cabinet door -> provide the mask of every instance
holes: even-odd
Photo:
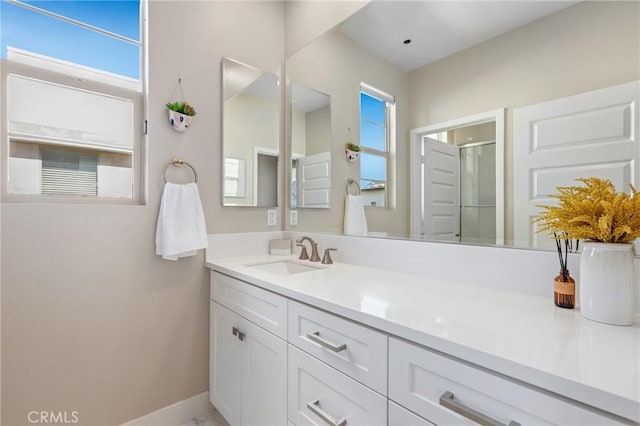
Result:
[[[242,402],[242,425],[256,425],[272,426],[287,425],[287,343],[283,340],[245,319],[241,327],[243,335]]]
[[[242,318],[236,314],[211,300],[210,305],[210,400],[226,420],[232,425],[241,425],[242,348],[242,343],[234,333],[234,329],[239,329],[242,325]]]

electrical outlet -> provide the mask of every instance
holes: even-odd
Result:
[[[270,209],[268,210],[267,211],[267,226],[276,226],[277,222],[276,211],[275,209]]]
[[[289,224],[292,226],[296,226],[298,223],[298,217],[297,210],[290,210],[290,219]]]

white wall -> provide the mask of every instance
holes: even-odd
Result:
[[[331,124],[331,107],[329,105],[323,107],[307,113],[305,117],[306,125],[305,124],[306,139],[306,154],[309,155],[318,154],[326,151],[327,147],[331,146],[332,129]]]
[[[163,185],[161,171],[177,153],[196,168],[209,233],[267,229],[264,209],[221,208],[221,70],[220,61],[224,55],[276,73],[282,63],[284,39],[283,4],[276,2],[238,2],[150,1],[149,6],[148,199],[145,205],[2,203],[2,260],[2,425],[28,425],[26,414],[31,410],[78,410],[81,425],[116,425],[208,390],[208,343],[209,275],[204,266],[204,254],[174,262],[165,261],[154,255],[154,238],[157,214]],[[168,126],[165,106],[180,76],[186,98],[199,112],[187,133],[177,133]]]

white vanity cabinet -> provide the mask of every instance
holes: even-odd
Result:
[[[278,330],[278,324],[283,327],[287,323],[280,320],[283,314],[286,320],[286,299],[245,283],[217,273],[212,273],[211,284],[210,321],[210,400],[231,425],[287,425],[287,342],[266,329]],[[245,318],[250,316],[255,322]]]
[[[290,288],[279,293],[277,284],[261,287],[259,280],[255,285],[212,271],[211,288],[211,335],[210,400],[231,425],[283,425],[294,426],[313,425],[324,426],[367,425],[413,426],[490,424],[512,426],[556,424],[563,425],[611,425],[638,424],[580,402],[512,378],[419,344],[382,324],[374,328],[350,318],[348,311],[337,309],[335,313],[317,308],[313,300],[300,298]]]

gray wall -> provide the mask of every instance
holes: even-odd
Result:
[[[276,73],[284,57],[284,7],[281,2],[151,1],[149,5],[149,117],[148,200],[146,205],[53,204],[9,203],[2,204],[2,425],[26,425],[29,410],[76,410],[82,425],[115,425],[208,390],[208,331],[209,289],[203,254],[176,262],[164,261],[154,255],[155,224],[162,190],[161,169],[177,153],[185,158],[199,171],[199,185],[209,233],[267,230],[265,209],[222,208],[220,196],[220,60],[224,55]],[[190,130],[182,134],[173,131],[167,123],[165,106],[180,76],[187,100],[199,111]]]

